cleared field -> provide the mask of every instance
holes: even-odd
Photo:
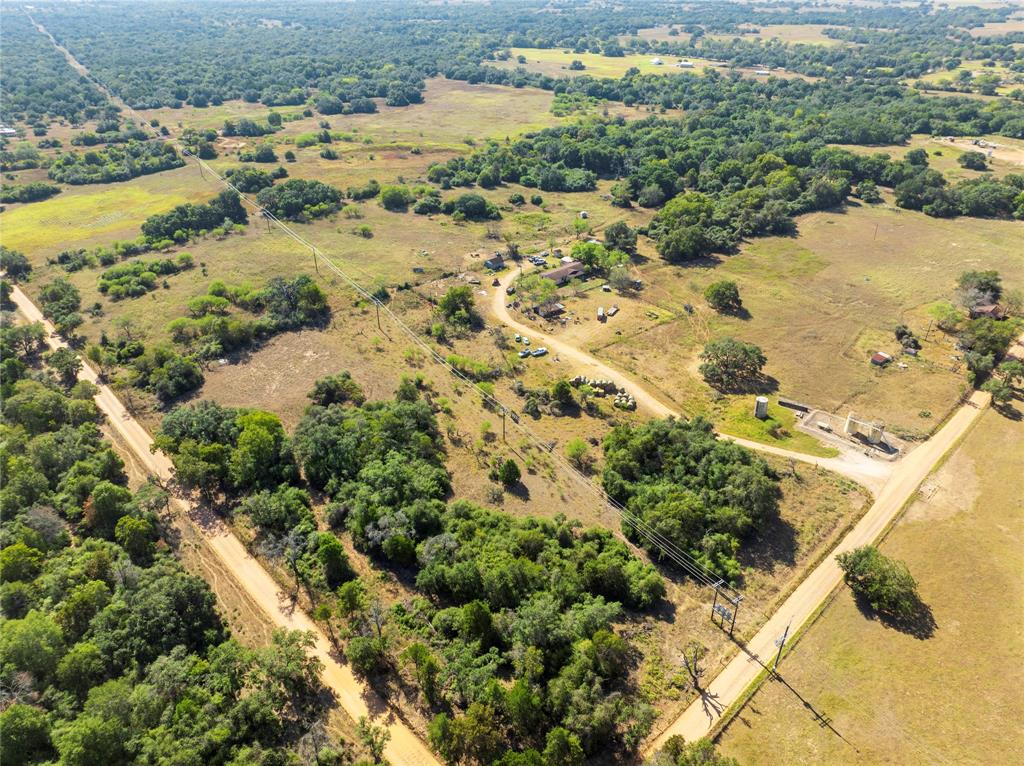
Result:
[[[659,320],[624,330],[594,350],[607,360],[644,376],[686,412],[705,412],[710,394],[697,375],[698,355],[707,338],[728,334],[760,345],[769,359],[765,372],[777,381],[778,392],[844,415],[849,410],[886,423],[889,428],[911,437],[923,437],[941,421],[966,382],[951,340],[930,326],[927,309],[933,302],[951,298],[958,273],[974,267],[1000,270],[1009,288],[1021,286],[1024,275],[1024,223],[971,219],[940,220],[883,205],[812,214],[798,219],[800,236],[753,239],[738,255],[681,268],[653,258],[638,267],[646,286],[636,299],[660,311]],[[708,283],[725,278],[737,281],[749,318],[721,316],[707,309],[701,293]],[[907,324],[924,342],[921,356],[881,370],[868,364],[873,350],[899,351],[892,330],[899,323]],[[688,302],[698,309],[693,317],[680,310]]]
[[[653,54],[632,54],[619,57],[611,57],[590,53],[577,53],[565,49],[511,48],[512,60],[493,63],[502,68],[512,69],[521,66],[528,70],[554,77],[589,75],[595,77],[621,78],[632,67],[645,74],[676,74],[683,72],[700,74],[709,69],[716,69],[724,73],[730,70],[729,66],[696,57],[660,56]],[[785,78],[817,79],[789,72],[773,71],[770,76]],[[757,79],[764,79],[770,75],[757,75],[755,68],[737,68],[743,75]],[[575,60],[581,61],[586,69],[574,71],[568,67]],[[682,68],[676,65],[680,61],[688,61],[693,68]],[[521,55],[526,58],[526,64],[519,64],[516,58]],[[661,64],[653,63],[659,59]]]
[[[1011,19],[1001,22],[990,22],[978,27],[970,28],[969,33],[975,37],[996,36],[1019,32],[1024,32],[1024,15],[1016,14]]]
[[[204,186],[195,167],[187,167],[136,178],[128,182],[64,187],[60,194],[45,201],[15,206],[0,215],[0,233],[6,246],[22,251],[38,266],[48,257],[66,249],[92,246],[138,237],[140,224],[150,215],[167,211],[179,203],[203,201],[213,196],[216,190]]]
[[[1013,763],[1024,749],[1024,726],[1018,713],[1024,677],[1024,589],[1019,574],[1024,563],[1024,511],[1019,479],[1019,456],[1024,437],[1021,423],[989,410],[942,469],[927,481],[921,495],[882,545],[884,553],[906,561],[934,618],[934,633],[924,641],[863,614],[845,587],[781,665],[785,678],[846,741],[822,726],[791,692],[776,682],[762,687],[720,738],[721,750],[747,764],[862,764]]]
[[[974,145],[970,137],[955,138],[949,140],[916,133],[906,145],[898,145],[867,147],[856,145],[836,145],[857,154],[888,153],[893,159],[902,159],[911,149],[922,148],[928,153],[928,166],[942,173],[951,181],[991,176],[1002,177],[1010,173],[1021,173],[1024,168],[1024,141],[1000,136],[978,136],[990,144],[987,148]],[[957,160],[964,152],[977,151],[987,154],[991,151],[988,171],[975,171],[961,167]]]
[[[814,24],[779,24],[741,27],[742,35],[718,34],[710,34],[706,36],[712,39],[728,41],[738,37],[744,40],[752,39],[763,40],[777,40],[781,42],[793,44],[812,44],[830,47],[850,45],[844,41],[831,38],[824,34],[824,30],[831,28],[836,29],[845,29],[846,27],[832,25]]]
[[[986,66],[982,60],[966,60],[953,70],[942,70],[928,73],[917,79],[925,83],[934,84],[945,82],[956,83],[963,72],[969,73],[974,77],[985,75],[993,75],[1005,80],[1009,80],[1011,84],[997,86],[995,92],[1000,95],[1006,95],[1021,85],[1012,83],[1020,83],[1020,73],[1013,72],[1006,67],[998,64],[991,66]]]

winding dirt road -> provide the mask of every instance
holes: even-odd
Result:
[[[653,754],[671,735],[682,735],[688,742],[707,736],[721,716],[745,691],[773,659],[777,650],[774,642],[790,623],[791,636],[805,624],[843,579],[834,555],[875,542],[916,493],[922,482],[969,430],[990,401],[989,395],[976,390],[936,434],[895,463],[884,463],[852,451],[835,458],[818,458],[741,439],[732,440],[751,448],[822,466],[861,482],[876,492],[876,500],[867,512],[837,546],[800,584],[774,614],[713,680],[702,695],[651,742],[646,754]],[[589,375],[610,379],[627,388],[644,409],[662,417],[677,414],[637,381],[601,362],[585,352],[540,331],[536,323],[526,324],[513,316],[506,305],[504,288],[516,278],[516,272],[502,278],[491,299],[493,313],[508,326],[529,336],[535,345],[544,345],[563,359],[571,360]]]
[[[612,380],[621,387],[625,387],[635,399],[639,407],[657,417],[680,416],[679,412],[666,404],[635,378],[600,361],[588,353],[542,331],[538,322],[530,322],[512,313],[506,305],[507,296],[504,290],[520,275],[517,269],[499,278],[500,286],[494,288],[490,300],[492,313],[503,323],[514,330],[531,338],[534,347],[546,346],[554,356],[571,363],[573,374],[584,374],[589,377]],[[840,456],[829,458],[814,456],[721,433],[721,438],[728,439],[751,449],[819,466],[854,480],[876,493],[882,488],[893,473],[895,464],[872,458],[855,449],[843,450]]]
[[[348,665],[344,664],[321,629],[303,612],[294,606],[289,598],[257,560],[251,556],[235,535],[219,520],[202,513],[191,503],[175,498],[171,503],[176,516],[187,520],[202,534],[226,571],[231,572],[239,585],[268,616],[275,626],[292,630],[307,631],[314,636],[315,644],[310,653],[323,663],[322,681],[333,693],[338,704],[355,721],[365,716],[386,727],[392,736],[384,752],[388,761],[395,766],[442,766],[423,742],[374,691],[356,677]],[[84,361],[79,377],[99,386],[95,400],[111,426],[130,448],[139,462],[154,476],[164,481],[173,480],[173,463],[161,452],[152,450],[152,438],[128,412],[109,386],[102,384],[94,370]],[[19,311],[28,321],[42,323],[48,334],[47,344],[53,349],[67,347],[39,310],[18,287],[13,286],[12,299]]]

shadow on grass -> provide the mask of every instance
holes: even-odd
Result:
[[[875,610],[863,596],[854,593],[855,603],[863,615],[869,619],[881,622],[885,627],[890,628],[914,637],[920,640],[927,640],[933,636],[938,626],[930,607],[916,596],[912,609],[907,615],[896,615]]]

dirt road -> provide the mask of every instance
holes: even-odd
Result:
[[[402,722],[379,696],[355,676],[349,666],[343,663],[322,631],[306,614],[293,606],[287,594],[283,593],[271,576],[221,521],[198,515],[197,509],[185,501],[174,499],[173,507],[178,516],[189,520],[205,537],[210,548],[249,596],[268,615],[275,626],[311,632],[316,639],[312,652],[323,664],[322,682],[333,692],[339,705],[356,721],[363,716],[380,719],[376,723],[387,726],[391,736],[384,755],[395,766],[440,766],[440,762],[410,728]],[[93,383],[100,388],[95,400],[111,426],[130,448],[139,462],[153,475],[165,481],[173,479],[173,465],[163,453],[151,451],[152,439],[142,426],[131,416],[110,388],[100,383],[93,369],[84,363],[79,378]],[[31,322],[42,322],[49,335],[48,342],[53,349],[67,346],[56,334],[53,327],[22,291],[14,286],[11,298],[21,313]]]
[[[885,463],[854,453],[835,458],[817,458],[741,439],[734,440],[748,447],[823,466],[861,482],[877,492],[874,504],[827,558],[814,569],[734,658],[713,680],[702,697],[694,702],[654,740],[647,753],[653,753],[670,736],[680,734],[688,741],[706,736],[724,711],[738,699],[776,654],[775,642],[791,622],[791,634],[799,630],[841,581],[841,573],[835,560],[835,555],[875,541],[915,494],[923,481],[941,459],[966,433],[989,402],[989,395],[975,391],[969,401],[960,408],[934,436],[895,463]],[[573,363],[590,375],[610,379],[627,388],[641,406],[659,416],[678,414],[634,380],[595,359],[589,354],[544,333],[513,316],[507,307],[504,289],[518,274],[513,273],[502,278],[491,299],[493,313],[504,323],[531,338],[535,346],[544,345],[554,354]]]
[[[639,407],[658,417],[679,416],[679,412],[666,404],[633,377],[598,360],[588,353],[541,331],[538,322],[531,323],[508,309],[505,289],[520,274],[517,270],[500,277],[500,286],[492,288],[491,311],[505,325],[529,337],[534,347],[546,346],[552,354],[571,365],[571,374],[584,374],[589,377],[609,379],[628,390],[634,397]],[[840,456],[831,458],[818,457],[723,434],[722,437],[752,449],[823,467],[861,483],[877,495],[893,472],[895,464],[872,458],[855,449],[844,450]]]

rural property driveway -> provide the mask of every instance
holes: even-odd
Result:
[[[316,641],[310,653],[323,663],[322,681],[333,693],[340,706],[356,722],[362,715],[372,719],[381,716],[377,723],[386,727],[391,735],[384,755],[393,766],[441,766],[438,760],[412,730],[394,714],[377,694],[354,675],[350,667],[342,663],[324,633],[304,612],[293,606],[289,597],[227,527],[221,521],[206,514],[200,518],[199,510],[191,503],[175,498],[172,503],[177,516],[187,518],[206,539],[209,546],[225,569],[233,574],[238,584],[268,616],[276,627],[310,632]],[[142,426],[131,416],[110,388],[100,382],[94,370],[84,361],[79,377],[99,387],[95,401],[113,429],[121,436],[143,466],[153,475],[166,482],[173,480],[173,463],[161,452],[152,450],[152,439]],[[42,322],[48,334],[48,345],[54,349],[67,346],[57,336],[52,325],[20,289],[13,285],[12,300],[28,322]]]
[[[638,406],[658,417],[679,416],[678,412],[667,405],[647,389],[639,380],[600,361],[587,352],[543,332],[536,322],[530,323],[513,314],[506,305],[508,297],[504,289],[513,282],[519,273],[517,269],[499,278],[500,286],[491,288],[491,312],[505,325],[531,338],[534,347],[545,345],[553,355],[572,364],[574,374],[585,374],[589,377],[611,380],[634,396]],[[722,434],[721,437],[755,450],[823,467],[858,482],[877,494],[893,473],[894,464],[886,461],[874,459],[855,449],[843,449],[840,456],[829,458],[814,456],[732,436]]]
[[[884,463],[885,471],[877,472],[851,459],[850,453],[837,458],[817,458],[740,439],[733,440],[748,447],[820,465],[864,483],[873,489],[880,487],[873,505],[830,554],[808,575],[756,634],[706,688],[703,696],[695,701],[652,742],[646,753],[651,755],[672,735],[682,735],[688,742],[708,735],[720,717],[743,693],[773,659],[778,649],[774,643],[790,624],[791,635],[802,627],[843,578],[834,555],[874,542],[913,497],[926,477],[967,432],[990,401],[989,395],[976,390],[967,402],[957,410],[939,431],[894,464]],[[562,358],[571,360],[598,377],[608,378],[627,388],[645,408],[661,416],[677,414],[634,380],[595,359],[590,355],[519,321],[511,315],[506,305],[504,288],[515,279],[513,272],[502,279],[492,298],[492,310],[501,321],[547,346]],[[871,465],[882,462],[863,457]]]

